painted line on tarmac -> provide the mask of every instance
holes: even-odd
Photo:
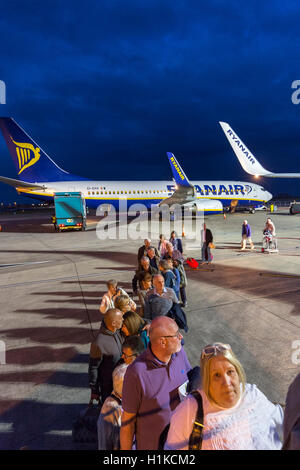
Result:
[[[48,263],[51,261],[47,260],[49,261],[44,261],[28,262],[16,263],[4,264],[0,264],[0,268],[5,268],[19,266],[25,266],[29,265],[40,264]]]
[[[193,268],[187,268],[186,266],[185,271],[189,272],[196,271],[209,272],[213,272],[214,270],[214,268],[210,269],[200,268],[201,267]]]
[[[284,278],[299,279],[300,277],[299,275],[288,274],[274,273],[259,273],[260,276],[267,277],[275,277]]]
[[[0,285],[0,289],[3,288],[16,287],[28,285],[40,284],[54,282],[65,280],[79,279],[77,275],[73,275],[75,276],[70,276],[54,278],[47,279],[36,281],[30,281],[19,283],[13,283],[5,285]],[[100,273],[102,274],[97,274],[91,273],[93,274],[88,274],[80,275],[79,278],[96,277],[101,277],[104,275],[111,274],[112,269],[109,271]]]

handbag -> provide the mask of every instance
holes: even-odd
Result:
[[[97,423],[100,413],[101,409],[101,405],[99,403],[96,405],[91,401],[87,407],[81,411],[77,419],[73,424],[72,434],[73,442],[86,443],[96,443],[98,439],[97,432]]]
[[[208,244],[208,247],[211,249],[215,249],[215,246],[212,242]]]

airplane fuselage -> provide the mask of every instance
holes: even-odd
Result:
[[[127,200],[127,208],[135,203],[143,203],[147,208],[151,208],[151,205],[159,203],[173,194],[176,184],[172,181],[87,181],[41,182],[39,180],[38,185],[45,186],[45,190],[35,190],[20,188],[16,188],[21,194],[45,201],[51,200],[55,192],[69,192],[74,191],[82,193],[86,201],[87,207],[95,209],[101,204],[112,204],[117,210],[119,207],[119,200]],[[237,201],[241,205],[257,207],[271,199],[272,195],[262,187],[258,185],[246,182],[228,181],[191,181],[196,191],[197,200],[206,199],[218,200],[222,203],[224,207],[230,206],[232,201]]]

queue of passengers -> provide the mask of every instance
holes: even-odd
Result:
[[[89,376],[92,400],[97,400],[102,406],[98,422],[98,450],[159,450],[185,450],[258,449],[265,450],[300,449],[300,373],[289,389],[285,411],[281,405],[272,403],[256,385],[247,382],[244,368],[229,344],[215,343],[207,345],[200,353],[200,366],[192,367],[183,348],[183,337],[177,324],[168,314],[174,304],[186,305],[186,279],[183,263],[182,241],[172,234],[169,242],[161,235],[158,249],[154,248],[148,238],[138,252],[139,265],[132,282],[133,292],[138,298],[137,303],[113,279],[107,282],[108,292],[103,296],[100,308],[102,320],[99,332],[90,349]],[[148,254],[151,249],[151,259]]]

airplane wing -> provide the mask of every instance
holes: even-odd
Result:
[[[219,122],[226,136],[242,167],[247,173],[257,177],[261,176],[277,178],[300,178],[300,173],[274,173],[267,170],[261,165],[242,141],[227,123],[223,122]]]
[[[0,176],[0,182],[7,184],[16,188],[38,189],[45,189],[45,186],[40,185],[32,183],[25,182],[21,180],[18,180]]]
[[[167,152],[167,154],[172,171],[174,179],[176,184],[176,188],[173,194],[168,198],[161,201],[159,205],[166,204],[170,206],[174,204],[178,204],[183,205],[189,202],[196,200],[196,196],[194,187],[189,181],[183,170],[176,159],[173,153]]]

